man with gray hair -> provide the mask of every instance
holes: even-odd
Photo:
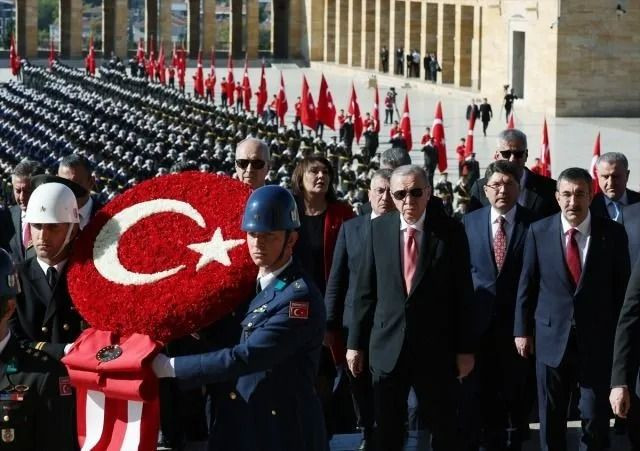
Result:
[[[8,233],[11,236],[9,244],[13,261],[16,263],[22,263],[25,259],[27,249],[31,246],[31,237],[29,225],[23,221],[32,189],[31,182],[31,177],[44,173],[42,166],[38,162],[31,160],[24,160],[19,163],[15,167],[11,178],[13,193],[16,204],[9,209],[11,218],[12,230]]]
[[[340,229],[336,244],[330,273],[325,294],[325,303],[327,311],[327,328],[325,344],[334,346],[340,343],[344,346],[352,319],[354,293],[365,240],[372,220],[395,209],[391,196],[389,186],[392,169],[381,169],[375,172],[371,180],[368,196],[372,211],[368,214],[364,214],[343,223]],[[363,433],[360,449],[372,449],[372,435],[374,420],[372,379],[368,371],[356,378],[347,371],[358,427]]]
[[[381,153],[380,162],[380,169],[389,169],[393,170],[400,166],[407,165],[411,165],[411,159],[408,152],[404,149],[397,147],[392,147],[387,149]]]
[[[627,189],[627,185],[629,177],[628,160],[624,154],[617,152],[610,152],[602,155],[597,159],[596,164],[597,181],[601,192],[595,195],[590,207],[592,214],[615,220],[617,222],[624,224],[624,208],[632,204],[640,202],[640,193]]]
[[[405,425],[409,388],[413,387],[427,427],[432,433],[432,450],[458,450],[458,435],[456,431],[456,403],[454,399],[456,377],[465,378],[474,366],[474,345],[470,329],[469,306],[473,288],[470,271],[468,242],[462,225],[451,218],[430,212],[427,208],[432,190],[424,170],[415,164],[396,168],[391,176],[390,189],[396,209],[372,221],[363,248],[353,300],[353,315],[349,331],[347,357],[348,368],[356,378],[365,370],[364,360],[367,355],[372,373],[379,449],[387,451],[402,450],[405,438]]]
[[[555,180],[535,174],[526,167],[526,163],[528,155],[527,138],[523,132],[517,129],[506,129],[499,133],[497,148],[494,156],[494,160],[509,160],[518,166],[519,182],[521,188],[518,203],[532,211],[535,217],[539,219],[549,216],[559,211],[559,207],[555,197],[556,185]],[[490,204],[484,192],[486,178],[481,178],[471,187],[471,199],[469,211],[473,211]]]
[[[247,138],[237,144],[235,158],[236,178],[248,185],[254,190],[265,185],[265,178],[269,170],[270,164],[270,153],[269,148],[264,141],[254,138]]]

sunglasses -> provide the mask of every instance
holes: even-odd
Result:
[[[508,150],[504,151],[499,152],[503,158],[508,160],[509,159],[510,159],[512,155],[514,158],[519,159],[523,157],[526,151],[518,150],[520,151],[513,151]]]
[[[264,168],[265,164],[266,164],[265,161],[257,159],[237,159],[236,161],[236,165],[240,168],[244,170],[247,169],[250,164],[251,164],[252,168],[256,169],[260,169]]]
[[[397,200],[404,200],[406,197],[408,193],[410,197],[416,198],[421,198],[426,188],[413,188],[415,189],[407,190],[399,190],[392,193],[392,196]]]

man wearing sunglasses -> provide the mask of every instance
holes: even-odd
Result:
[[[527,138],[523,132],[517,129],[505,129],[498,136],[498,146],[494,156],[494,160],[507,160],[513,162],[518,168],[520,191],[517,203],[532,211],[537,220],[556,213],[560,210],[555,198],[556,182],[552,179],[535,174],[526,167],[526,163],[528,155]],[[481,177],[471,188],[471,200],[469,212],[490,205],[484,190],[487,180]]]
[[[408,391],[413,386],[427,428],[432,431],[432,450],[459,450],[456,428],[454,390],[457,376],[463,378],[472,370],[474,361],[468,314],[473,289],[469,263],[469,250],[463,226],[454,219],[427,211],[432,189],[423,168],[413,165],[405,165],[394,170],[389,184],[396,210],[372,220],[362,251],[363,255],[353,300],[353,315],[349,331],[347,361],[350,371],[356,376],[364,371],[364,358],[368,351],[369,366],[372,372],[378,447],[383,451],[403,450]]]
[[[269,170],[270,164],[270,152],[268,147],[265,142],[255,138],[247,138],[239,143],[236,148],[236,157],[235,162],[236,174],[236,178],[248,185],[254,190],[265,185],[265,178]]]

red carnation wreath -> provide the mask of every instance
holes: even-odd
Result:
[[[251,189],[244,184],[228,177],[196,172],[186,172],[155,178],[140,184],[116,198],[99,211],[75,242],[68,275],[69,292],[78,311],[96,329],[111,331],[119,335],[144,334],[163,342],[192,333],[223,317],[251,295],[255,284],[256,269],[249,256],[241,226],[242,214]]]

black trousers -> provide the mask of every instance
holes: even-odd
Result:
[[[478,450],[478,445],[482,445],[487,451],[520,451],[532,404],[527,401],[529,387],[535,384],[534,371],[534,360],[522,358],[517,353],[511,333],[504,328],[500,331],[493,328],[479,341],[474,372],[463,382],[459,413],[461,426],[470,446],[465,447]]]
[[[486,136],[486,132],[489,122],[490,121],[482,121],[483,127],[483,132],[484,136]]]
[[[354,377],[350,371],[346,371],[352,398],[354,411],[356,418],[358,428],[363,429],[372,429],[374,425],[374,396],[371,373],[368,371],[363,371],[358,377]]]
[[[373,378],[377,447],[378,451],[402,451],[406,437],[407,401],[410,387],[413,386],[418,403],[419,415],[432,435],[432,451],[457,451],[461,449],[456,431],[456,410],[457,404],[455,387],[457,383],[454,372],[453,363],[450,369],[443,368],[441,362],[435,362],[431,365],[425,363],[425,354],[408,352],[406,344],[394,369],[390,374],[381,374],[373,368]]]
[[[601,368],[589,368],[588,374],[581,365],[579,353],[574,332],[571,332],[566,350],[560,365],[556,368],[550,367],[539,361],[536,362],[540,424],[540,439],[542,451],[566,451],[567,413],[571,394],[577,384],[579,388],[579,399],[578,406],[582,427],[582,435],[579,448],[582,451],[595,451],[604,450],[609,443],[608,436],[610,409],[608,398],[609,394],[609,370]],[[602,372],[603,376],[593,376],[596,371]]]

